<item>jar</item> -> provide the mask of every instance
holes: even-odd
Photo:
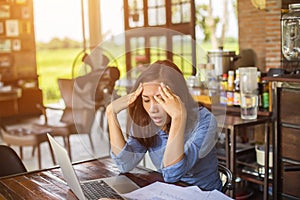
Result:
[[[289,10],[287,14],[282,15],[281,24],[281,35],[282,53],[285,59],[289,61],[300,61],[300,5],[299,3],[297,4],[289,4]]]
[[[216,76],[222,76],[222,74],[227,73],[233,65],[237,57],[234,51],[223,50],[223,48],[221,47],[217,50],[212,50],[208,51],[208,55],[207,53],[209,63],[213,63],[215,67],[215,72]]]

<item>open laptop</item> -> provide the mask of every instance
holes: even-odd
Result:
[[[71,189],[73,193],[77,196],[77,198],[81,200],[90,199],[110,198],[113,199],[126,199],[120,195],[126,193],[127,193],[139,188],[139,186],[137,185],[127,177],[123,175],[111,177],[92,180],[81,182],[79,181],[77,176],[74,170],[68,154],[65,148],[58,143],[50,134],[47,134],[49,140],[52,148],[54,152],[55,157],[58,163],[61,168],[63,175],[68,185]],[[96,184],[96,188],[90,188],[95,186]]]

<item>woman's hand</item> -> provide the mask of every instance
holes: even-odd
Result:
[[[125,96],[119,98],[109,104],[106,109],[106,115],[108,120],[109,132],[111,148],[112,152],[116,155],[118,155],[124,147],[126,143],[126,142],[122,133],[119,122],[117,116],[118,113],[123,110],[127,108],[131,104],[136,101],[137,97],[142,93],[143,88],[141,84],[136,91]]]
[[[184,105],[179,96],[175,95],[168,86],[167,86],[163,83],[161,83],[159,88],[160,96],[161,97],[155,96],[154,97],[154,98],[163,108],[168,114],[171,118],[176,118],[184,116],[186,116],[186,110]]]
[[[109,105],[113,111],[113,112],[117,114],[118,113],[123,110],[129,107],[129,105],[135,102],[138,96],[142,93],[143,89],[142,84],[140,84],[138,88],[133,92],[129,94],[119,98],[115,100]]]
[[[180,97],[174,94],[169,87],[162,83],[161,82],[159,90],[161,97],[154,96],[155,100],[159,103],[172,119],[169,133],[169,137],[166,146],[163,161],[165,167],[172,165],[178,162],[183,159],[184,153],[184,137],[187,113],[185,106],[181,100]]]

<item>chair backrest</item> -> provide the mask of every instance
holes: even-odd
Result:
[[[58,80],[58,84],[62,99],[63,99],[66,107],[72,107],[72,97],[74,85],[74,79],[65,79],[61,78],[59,79]]]
[[[218,169],[220,174],[221,179],[223,183],[222,188],[222,192],[225,193],[229,190],[232,190],[233,188],[232,182],[233,178],[232,173],[228,168],[223,165],[219,163],[218,165]]]
[[[120,76],[120,70],[116,67],[106,67],[97,69],[83,76],[78,77],[74,79],[58,79],[58,83],[61,95],[64,101],[66,107],[62,116],[61,121],[66,123],[75,123],[78,132],[82,132],[86,133],[90,131],[97,111],[101,107],[105,107],[110,101],[110,97],[113,92],[116,80],[118,80]]]
[[[72,123],[76,125],[76,128],[79,133],[89,133],[92,126],[96,111],[92,105],[89,105],[82,101],[81,102],[80,96],[76,96],[76,93],[74,93],[74,89],[75,79],[66,79],[60,78],[62,79],[58,79],[58,83],[62,99],[63,99],[66,107],[65,108],[62,115],[61,120],[62,122],[67,123]]]
[[[117,67],[109,66],[105,68],[101,68],[94,70],[87,74],[83,76],[78,77],[75,79],[74,90],[76,94],[78,94],[82,101],[90,105],[94,105],[97,110],[100,107],[104,107],[107,105],[107,101],[113,92],[115,84],[115,82],[119,79],[120,75],[120,71]]]
[[[8,176],[10,175],[27,172],[27,170],[24,165],[22,161],[15,151],[10,147],[6,145],[0,145],[0,158],[1,162],[0,167],[0,177]]]

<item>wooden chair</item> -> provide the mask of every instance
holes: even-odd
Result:
[[[1,162],[0,169],[0,177],[2,177],[17,174],[27,172],[27,170],[22,161],[15,151],[10,147],[6,145],[0,145],[0,158]]]
[[[61,95],[63,99],[65,104],[65,108],[60,108],[48,107],[41,105],[37,105],[42,111],[45,120],[34,125],[50,128],[52,130],[51,133],[52,136],[59,136],[63,137],[64,144],[69,154],[70,158],[72,158],[71,151],[70,136],[73,134],[86,134],[88,135],[92,150],[94,150],[94,146],[92,140],[91,133],[91,129],[95,116],[95,109],[90,107],[86,107],[78,102],[78,106],[74,107],[73,98],[74,79],[58,79],[58,83]],[[62,115],[59,121],[49,118],[47,114],[47,110],[55,110],[62,111]]]
[[[51,129],[39,128],[22,128],[7,130],[5,126],[1,126],[1,134],[3,142],[10,146],[10,145],[19,146],[20,158],[23,159],[23,147],[26,146],[32,146],[33,148],[32,153],[32,157],[34,154],[36,148],[37,152],[38,166],[40,170],[42,166],[41,163],[41,155],[40,144],[47,141],[52,158],[53,163],[55,164],[54,155],[46,135],[47,133],[51,133]]]
[[[52,132],[51,133],[52,136],[63,136],[65,146],[71,158],[72,158],[71,153],[70,136],[73,134],[88,134],[89,139],[92,150],[94,151],[94,147],[91,134],[91,130],[97,111],[100,110],[102,119],[99,124],[103,124],[103,118],[106,106],[110,100],[111,94],[112,94],[115,82],[119,77],[119,70],[115,67],[107,67],[107,68],[96,70],[84,76],[73,79],[58,79],[58,83],[61,95],[65,104],[65,108],[62,109],[47,107],[39,105],[39,107],[42,111],[45,120],[40,126],[51,128]],[[50,120],[47,115],[47,109],[52,109],[61,110],[63,113],[59,122]]]
[[[100,111],[100,127],[104,130],[104,118],[106,107],[111,101],[112,97],[114,94],[114,89],[116,81],[120,78],[120,72],[118,68],[113,66],[109,66],[105,68],[100,68],[96,69],[89,73],[83,76],[77,77],[75,80],[74,90],[77,91],[74,93],[80,94],[76,100],[86,105],[93,106],[95,110]]]

